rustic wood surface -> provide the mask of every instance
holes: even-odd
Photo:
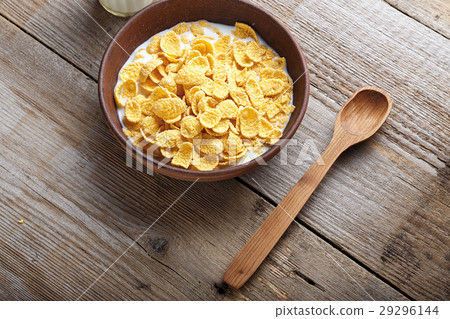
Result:
[[[192,184],[158,176],[149,176],[125,165],[125,153],[114,140],[103,120],[97,100],[96,79],[102,53],[113,35],[126,20],[111,16],[95,1],[26,1],[7,0],[0,2],[1,26],[0,80],[2,104],[0,119],[1,152],[0,157],[0,299],[178,299],[182,300],[353,299],[450,299],[448,236],[449,218],[449,74],[450,58],[448,5],[445,1],[381,0],[361,1],[358,6],[345,1],[255,1],[286,23],[298,40],[307,57],[311,75],[311,94],[309,108],[296,136],[297,144],[287,146],[287,156],[280,154],[267,165],[239,179],[216,183],[196,184],[82,296],[84,291]],[[239,291],[227,287],[220,281],[228,264],[277,204],[314,161],[330,140],[336,113],[354,90],[365,85],[379,86],[389,92],[394,102],[390,119],[372,139],[347,151],[339,158],[293,224],[251,280]]]

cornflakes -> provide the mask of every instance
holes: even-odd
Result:
[[[229,129],[230,121],[227,119],[221,119],[217,125],[212,128],[213,132],[219,135],[225,134],[228,130]]]
[[[251,104],[248,96],[244,89],[240,87],[237,87],[237,88],[230,90],[230,95],[234,101],[238,106],[250,106]]]
[[[156,133],[161,125],[163,124],[163,121],[159,118],[155,116],[147,116],[143,118],[141,123],[142,127],[141,129],[147,134],[150,135],[152,135]]]
[[[237,116],[238,112],[238,108],[235,102],[233,102],[233,100],[228,99],[221,102],[217,105],[217,109],[219,109],[220,110],[222,114],[222,118],[235,119]]]
[[[163,63],[163,61],[158,59],[156,59],[146,63],[140,68],[139,77],[138,77],[141,82],[145,82],[152,72],[154,70]]]
[[[223,152],[224,148],[222,141],[219,139],[211,137],[207,138],[202,138],[200,142],[199,147],[201,154],[209,154],[207,155],[215,154],[219,154]]]
[[[122,92],[122,97],[125,98],[131,98],[135,97],[138,93],[138,90],[136,82],[134,80],[128,79],[130,80],[125,81],[123,85]]]
[[[153,54],[158,52],[160,51],[160,47],[161,35],[155,35],[152,39],[150,43],[146,49],[146,50],[149,54]]]
[[[218,28],[203,20],[195,23],[181,23],[161,35],[152,37],[147,47],[139,49],[119,73],[119,80],[114,91],[114,98],[118,108],[124,108],[122,121],[125,133],[137,147],[148,149],[152,145],[158,146],[150,151],[153,156],[162,157],[161,162],[188,169],[207,171],[247,161],[261,154],[280,139],[284,128],[295,107],[291,104],[292,94],[292,81],[285,71],[286,61],[271,49],[261,44],[254,30],[248,25],[237,23],[232,35],[223,35]],[[218,35],[211,38],[211,31]]]
[[[177,154],[178,150],[179,149],[175,147],[173,148],[168,148],[160,147],[160,151],[162,155],[166,158],[172,158]]]
[[[258,133],[259,129],[260,117],[258,111],[252,107],[247,107],[240,111],[240,131],[243,136],[247,138],[251,138],[255,137]]]
[[[212,170],[217,167],[218,163],[219,163],[219,159],[217,155],[209,155],[201,157],[200,158],[196,152],[194,152],[194,155],[192,163],[195,168],[200,171],[207,171]]]
[[[156,138],[156,144],[160,146],[160,147],[169,148],[173,148],[177,146],[177,141],[182,138],[181,137],[181,133],[177,130],[167,130],[158,134]]]
[[[186,68],[190,70],[194,73],[199,73],[204,74],[210,67],[210,65],[207,57],[203,56],[199,56],[192,59],[187,63]]]
[[[181,120],[180,131],[180,132],[184,137],[189,139],[193,138],[201,133],[202,129],[202,127],[199,121],[196,117],[192,116],[186,116]]]
[[[204,31],[203,29],[200,25],[196,23],[192,23],[190,27],[190,29],[193,35],[195,36],[199,36],[204,35]]]
[[[228,90],[228,86],[226,82],[222,80],[219,80],[215,81],[213,90],[212,95],[215,98],[219,100],[223,100],[224,99],[228,96],[229,92]]]
[[[191,165],[193,154],[194,153],[193,148],[193,144],[189,142],[183,142],[179,147],[178,151],[174,157],[173,158],[171,162],[173,165],[182,167],[186,169]]]
[[[181,113],[185,111],[186,105],[181,99],[177,98],[163,98],[156,101],[153,105],[153,112],[167,123],[175,123],[181,119]]]
[[[272,124],[267,120],[265,118],[261,118],[260,121],[260,126],[258,134],[261,138],[265,138],[269,137],[270,134],[274,128]]]
[[[179,57],[182,55],[182,51],[180,43],[181,42],[177,34],[173,31],[169,31],[163,35],[160,41],[160,45],[162,50],[166,53],[171,55],[175,57]]]
[[[237,22],[235,25],[236,26],[236,30],[231,32],[233,35],[240,39],[245,39],[249,37],[250,37],[257,42],[259,42],[259,40],[257,36],[255,31],[249,25],[242,23]]]
[[[247,56],[253,61],[256,62],[261,62],[263,55],[265,52],[265,51],[261,49],[259,45],[254,41],[252,41],[247,44],[246,51]]]
[[[282,92],[284,87],[285,82],[281,80],[277,79],[265,79],[260,82],[259,85],[261,89],[263,94],[266,96],[270,96],[278,94]]]
[[[249,78],[246,83],[245,88],[246,92],[249,97],[252,104],[256,109],[259,109],[264,103],[264,96],[262,91],[259,85],[257,80],[254,78]]]
[[[220,110],[216,109],[209,109],[200,115],[200,122],[204,127],[208,128],[212,128],[218,124],[221,118],[222,114]]]
[[[219,56],[218,55],[227,53],[228,49],[229,49],[229,45],[231,38],[229,35],[225,35],[215,42],[213,46],[213,51],[215,56]]]
[[[187,24],[183,22],[181,23],[180,23],[173,28],[173,31],[179,35],[183,34],[184,33],[189,32],[189,28]]]
[[[242,67],[250,67],[253,65],[253,61],[248,56],[246,53],[246,43],[240,40],[234,42],[233,49],[234,58],[237,63],[238,64]]]
[[[141,121],[142,115],[141,110],[139,105],[136,101],[130,100],[129,99],[125,106],[125,118],[131,123],[137,123]]]
[[[140,71],[143,64],[142,62],[134,62],[124,67],[120,73],[120,79],[125,82],[129,79],[134,80],[132,81],[137,81],[139,78]]]
[[[122,82],[118,85],[117,85],[114,91],[114,95],[116,103],[117,106],[121,108],[125,107],[124,103],[122,101],[122,96],[121,98],[122,91],[121,93],[124,83]]]

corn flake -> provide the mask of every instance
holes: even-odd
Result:
[[[240,111],[240,131],[243,136],[247,138],[251,138],[255,137],[258,133],[259,132],[260,120],[259,122],[260,118],[258,111],[252,107],[247,107]]]
[[[156,115],[164,120],[167,124],[178,122],[181,118],[181,113],[186,110],[186,105],[181,99],[177,98],[163,98],[156,101],[153,105],[153,111]]]
[[[263,94],[266,96],[272,96],[278,94],[282,92],[285,84],[286,83],[281,80],[277,79],[263,79],[259,84]]]
[[[183,53],[181,48],[180,39],[177,34],[173,31],[169,31],[163,35],[160,41],[160,45],[162,50],[166,53],[171,55],[175,57],[180,57]]]
[[[210,69],[210,65],[207,57],[203,56],[199,56],[192,59],[187,63],[186,68],[190,70],[192,72],[197,74],[203,74]]]
[[[194,153],[193,159],[192,163],[195,168],[200,171],[208,171],[212,170],[217,167],[218,163],[219,163],[219,159],[217,155],[206,155],[202,157],[198,157],[200,156],[195,152]]]
[[[228,99],[221,102],[217,105],[217,109],[221,111],[222,115],[222,118],[232,119],[236,119],[239,110],[236,104],[233,100]]]
[[[193,23],[190,25],[190,29],[193,35],[196,36],[200,36],[204,35],[204,31],[202,27],[197,23]]]
[[[201,70],[184,68],[185,69],[182,69],[176,74],[174,79],[177,84],[186,85],[190,85],[194,86],[196,85],[200,85],[205,81],[205,77]]]
[[[171,162],[172,165],[179,166],[184,168],[187,169],[191,164],[194,151],[193,150],[193,144],[189,142],[183,142],[179,147],[178,151],[174,157],[173,158]]]
[[[161,147],[160,150],[161,154],[166,158],[173,158],[177,153],[178,152],[178,148],[177,147],[169,148]]]
[[[160,51],[160,47],[161,35],[155,35],[150,42],[147,48],[146,49],[147,53],[152,54],[156,53]]]
[[[229,93],[227,83],[221,80],[218,80],[214,82],[214,86],[212,94],[213,97],[219,100],[221,100],[225,99],[228,95]]]
[[[271,60],[267,60],[262,63],[266,66],[264,67],[267,67],[277,69],[284,69],[284,68],[286,64],[285,57]]]
[[[214,56],[217,56],[221,54],[226,54],[229,48],[229,44],[231,39],[230,35],[226,35],[222,37],[221,37],[215,42],[213,46],[213,50]]]
[[[122,81],[126,81],[129,79],[136,81],[139,79],[139,74],[140,70],[144,63],[140,62],[135,62],[125,66],[120,73],[120,78]]]
[[[139,105],[136,101],[132,100],[128,100],[125,106],[125,118],[131,123],[139,123],[142,117],[141,109]]]
[[[227,119],[221,119],[218,124],[212,128],[212,131],[217,134],[221,135],[225,134],[228,130],[230,126],[230,121]]]
[[[199,37],[192,40],[191,43],[192,48],[194,48],[198,45],[202,45],[205,47],[200,52],[204,53],[201,55],[213,54],[213,48],[212,44],[203,37]]]
[[[242,67],[250,67],[253,65],[253,61],[250,59],[246,53],[246,43],[240,40],[234,42],[233,47],[233,52],[234,58],[238,65]]]
[[[201,133],[202,129],[202,127],[199,121],[196,117],[192,116],[186,116],[181,120],[180,131],[180,132],[184,137],[189,139],[193,138]]]
[[[274,128],[272,124],[264,118],[261,118],[260,121],[260,127],[258,135],[262,138],[268,138]]]
[[[144,83],[151,74],[158,66],[162,65],[163,61],[159,59],[155,59],[148,62],[143,65],[141,62],[142,67],[140,69],[139,76],[139,80]]]
[[[253,39],[254,41],[259,42],[259,40],[257,36],[255,31],[249,25],[242,23],[237,22],[235,25],[236,29],[235,31],[232,31],[232,34],[236,37],[240,39],[245,39],[249,37]]]
[[[176,94],[178,89],[178,87],[172,75],[167,75],[159,82],[159,86],[164,88],[168,90],[170,92],[174,94]]]
[[[177,141],[182,138],[181,137],[181,133],[177,130],[167,130],[158,134],[156,138],[156,144],[161,147],[168,148],[173,148],[177,146]]]
[[[163,123],[163,121],[159,118],[155,116],[147,116],[143,118],[141,125],[142,125],[142,129],[146,134],[151,135],[155,134]]]
[[[251,41],[247,43],[246,49],[246,53],[247,55],[252,61],[257,62],[261,62],[262,58],[263,58],[263,54],[265,54],[265,51],[260,48],[259,43],[258,45],[255,41]]]
[[[173,31],[179,35],[183,34],[184,33],[189,32],[189,28],[187,24],[184,22],[177,24],[173,29]]]
[[[201,154],[211,155],[214,154],[218,154],[222,153],[224,149],[224,145],[220,139],[210,136],[207,138],[202,138],[198,145],[200,150]]]
[[[259,109],[264,103],[265,102],[263,93],[259,85],[257,80],[254,78],[249,78],[246,83],[245,88],[246,92],[249,97],[252,104],[256,109]]]
[[[134,80],[128,79],[130,80],[125,81],[123,85],[122,92],[122,97],[125,98],[131,98],[135,97],[138,93],[138,90],[136,82]]]
[[[122,100],[121,93],[122,95],[122,90],[124,83],[122,82],[118,85],[117,85],[114,91],[114,96],[117,106],[121,108],[125,107],[125,105]]]
[[[239,87],[235,88],[237,89],[231,89],[230,91],[230,95],[234,101],[238,106],[244,106],[244,107],[252,105],[251,104],[249,98],[246,92],[243,88]]]

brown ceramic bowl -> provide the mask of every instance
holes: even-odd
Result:
[[[114,135],[121,145],[126,148],[127,138],[124,134],[117,113],[113,93],[119,71],[128,58],[127,52],[131,53],[140,45],[156,33],[172,27],[179,23],[200,20],[232,25],[236,22],[242,22],[252,26],[261,37],[281,56],[286,57],[288,72],[294,81],[299,78],[295,83],[293,91],[295,109],[285,130],[282,139],[260,157],[266,162],[275,156],[294,134],[299,126],[306,111],[309,95],[309,76],[305,58],[296,41],[282,23],[261,8],[247,2],[236,0],[162,0],[150,5],[131,18],[118,32],[107,48],[100,66],[98,88],[100,103],[105,119]],[[131,151],[134,157],[138,159],[146,165],[151,165],[155,171],[168,176],[184,180],[217,181],[236,177],[252,171],[260,165],[262,161],[253,160],[243,165],[232,166],[211,171],[198,171],[188,170],[168,165],[163,165],[159,167],[157,158],[147,157],[139,148],[133,147]]]

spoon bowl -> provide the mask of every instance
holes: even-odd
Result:
[[[335,123],[335,133],[341,134],[345,133],[353,136],[356,142],[358,142],[366,139],[375,133],[385,121],[391,111],[392,105],[391,97],[384,91],[375,87],[364,87],[353,94],[342,108],[339,113]]]

